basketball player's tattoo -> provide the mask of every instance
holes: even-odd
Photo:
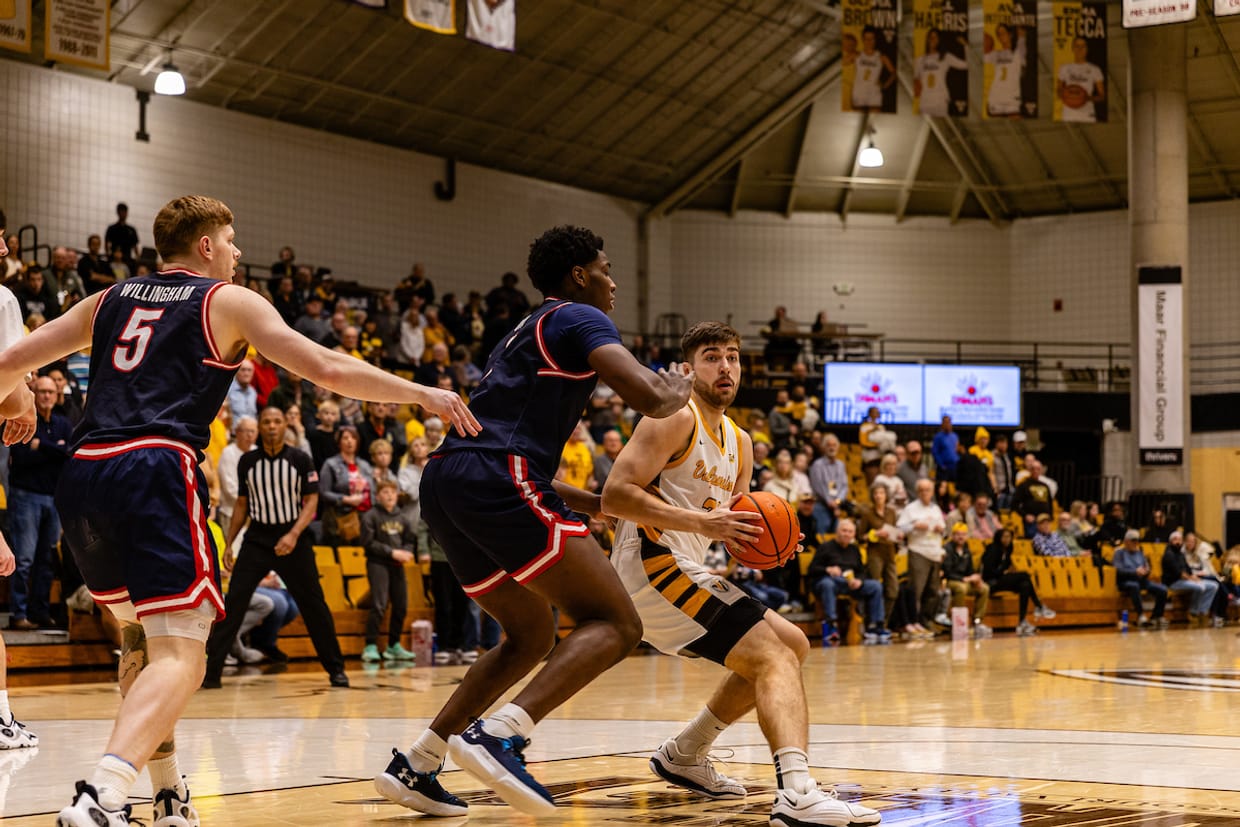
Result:
[[[139,624],[125,624],[122,629],[121,657],[118,666],[118,681],[123,685],[131,683],[149,662],[146,636],[143,627]]]

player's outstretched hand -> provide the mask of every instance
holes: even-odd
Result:
[[[423,407],[453,425],[461,436],[475,436],[483,429],[458,392],[437,388],[425,388],[424,397],[419,404]]]
[[[672,363],[667,369],[659,369],[658,374],[677,396],[681,401],[681,407],[688,402],[695,375],[689,363]]]
[[[737,495],[726,506],[721,506],[702,514],[702,525],[699,533],[713,540],[721,540],[728,544],[737,541],[752,541],[761,535],[764,529],[756,523],[763,518],[759,513],[751,511],[732,511],[731,508],[742,495]]]
[[[28,391],[23,396],[28,396],[27,405],[22,414],[18,417],[5,421],[3,437],[3,444],[10,446],[15,444],[28,442],[34,436],[36,425],[36,414],[33,393]]]

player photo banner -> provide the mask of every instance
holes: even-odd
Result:
[[[1240,0],[1215,0],[1214,5],[1214,14],[1220,17],[1240,14]]]
[[[110,69],[110,0],[48,0],[46,7],[45,59],[106,71]]]
[[[455,35],[457,31],[455,23],[455,0],[405,0],[404,17],[413,26],[446,35]]]
[[[1196,18],[1197,0],[1122,0],[1122,22],[1124,28],[1130,28],[1150,26],[1171,23],[1192,21]]]
[[[26,53],[31,52],[31,32],[30,25],[32,0],[0,0],[0,48]]]
[[[1038,118],[1038,87],[1037,78],[1038,20],[1036,0],[983,0],[983,53],[984,67],[983,90],[983,115],[987,118]]]
[[[466,37],[470,39],[496,49],[511,51],[515,51],[516,7],[516,0],[467,0],[468,17]]]
[[[1138,324],[1139,384],[1134,389],[1139,395],[1138,414],[1139,460],[1142,465],[1181,465],[1183,461],[1184,403],[1182,273],[1179,266],[1138,266]]]
[[[843,111],[896,113],[897,109],[897,87],[899,0],[842,0],[841,44],[841,102]]]
[[[914,113],[937,117],[964,117],[968,115],[968,77],[967,48],[969,19],[967,0],[914,0]]]
[[[1055,92],[1053,111],[1055,120],[1078,123],[1103,123],[1107,121],[1106,77],[1107,55],[1107,18],[1105,2],[1055,2],[1053,6],[1054,32],[1053,40],[1054,52]]]

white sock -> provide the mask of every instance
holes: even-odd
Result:
[[[508,703],[485,720],[483,727],[486,732],[498,738],[510,738],[517,735],[527,740],[534,727],[534,723],[526,711],[513,703]]]
[[[716,717],[708,707],[704,707],[697,715],[674,740],[677,751],[682,755],[688,757],[695,757],[708,750],[719,736],[724,732],[728,725]]]
[[[807,754],[801,750],[790,746],[773,752],[773,756],[777,779],[777,786],[781,789],[791,790],[799,794],[803,794],[809,790],[811,779],[809,771]]]
[[[11,721],[13,717],[10,709],[7,689],[0,691],[0,721],[7,722]]]
[[[164,789],[173,789],[181,800],[184,800],[187,788],[179,768],[176,752],[164,759],[153,759],[149,761],[147,767],[152,783],[153,791],[157,793]]]
[[[138,770],[126,761],[112,754],[107,754],[100,761],[89,781],[98,793],[98,803],[105,809],[115,811],[121,809],[128,799],[130,791],[138,776]]]
[[[437,771],[444,762],[448,747],[447,742],[428,728],[417,740],[406,755],[412,767],[416,772],[429,773]]]

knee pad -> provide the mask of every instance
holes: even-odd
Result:
[[[205,601],[195,608],[150,614],[140,620],[148,638],[159,636],[183,637],[205,643],[209,637],[212,626],[217,616],[217,611],[209,602]]]

